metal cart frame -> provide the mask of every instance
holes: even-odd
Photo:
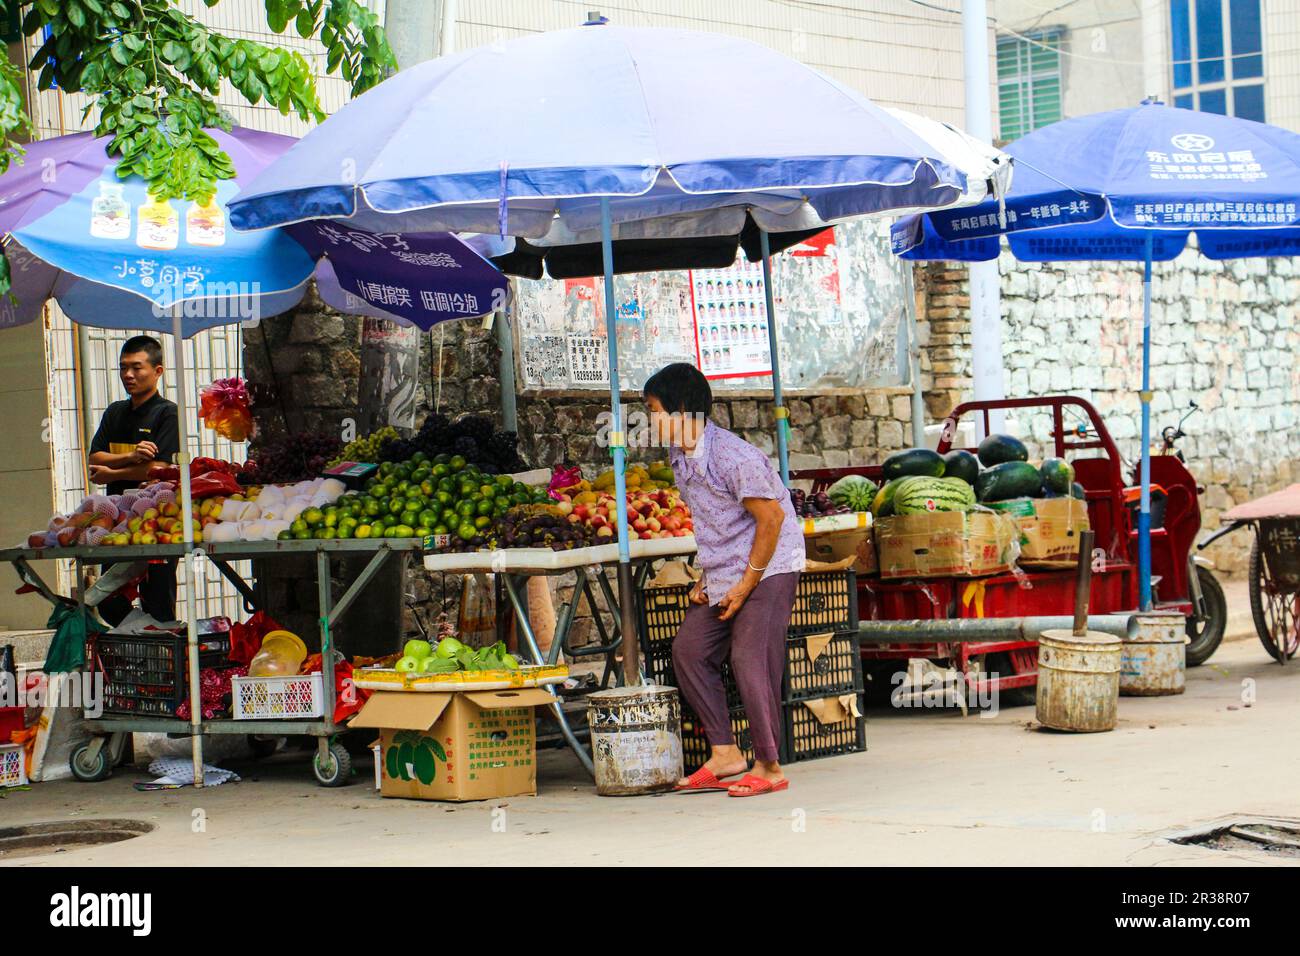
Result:
[[[82,780],[106,779],[122,754],[125,733],[154,732],[189,737],[196,729],[200,736],[223,734],[278,736],[307,735],[319,740],[312,764],[318,782],[327,787],[347,784],[351,774],[351,759],[345,748],[332,738],[346,728],[332,720],[336,702],[332,629],[396,552],[422,552],[421,539],[377,539],[337,539],[215,543],[201,542],[194,545],[190,560],[209,559],[242,596],[249,611],[260,607],[258,591],[229,565],[233,561],[282,555],[314,555],[319,604],[324,718],[300,720],[239,720],[224,718],[193,723],[174,718],[113,715],[87,719],[96,736],[73,754],[74,769]],[[61,600],[31,567],[31,561],[74,558],[79,583],[86,564],[186,557],[185,544],[147,546],[22,548],[0,550],[0,559],[13,564],[20,578],[49,600]],[[349,587],[335,601],[330,576],[330,558],[335,554],[371,554],[370,560]],[[83,588],[78,587],[77,602],[83,621],[87,613]]]

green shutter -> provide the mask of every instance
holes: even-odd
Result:
[[[1061,34],[1058,29],[1029,35],[1036,43],[1015,36],[998,40],[997,55],[1000,134],[1003,139],[1015,139],[1037,128],[1060,120],[1062,116],[1061,100],[1062,96],[1060,53]]]

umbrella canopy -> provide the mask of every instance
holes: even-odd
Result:
[[[1171,260],[1183,251],[1192,232],[1203,255],[1215,259],[1300,254],[1300,135],[1264,123],[1171,107],[1150,100],[1137,107],[1084,116],[1043,127],[1005,147],[1017,166],[1015,180],[1003,204],[989,202],[959,211],[938,211],[906,218],[893,226],[893,249],[905,259],[979,261],[997,258],[1000,235],[1005,234],[1012,253],[1024,261],[1112,260],[1144,263],[1141,485],[1138,538],[1140,603],[1143,610],[1152,606],[1150,523],[1150,291],[1152,262]]]
[[[1023,261],[1107,260],[1144,261],[1149,237],[1152,261],[1167,261],[1181,253],[1193,231],[1202,254],[1214,259],[1300,253],[1300,135],[1267,124],[1147,102],[1139,106],[1061,121],[1030,133],[1004,148],[1015,162],[1015,179],[1002,205],[993,201],[958,210],[941,210],[902,219],[893,228],[893,247],[903,258],[978,261],[997,257],[999,236],[1005,234],[1012,253]]]
[[[185,336],[209,327],[285,311],[299,302],[315,272],[325,301],[347,312],[363,301],[396,318],[426,327],[440,320],[484,314],[499,305],[507,284],[497,270],[453,236],[447,234],[387,236],[317,224],[245,234],[228,228],[225,204],[239,186],[296,142],[292,137],[238,129],[210,131],[240,171],[237,180],[220,182],[211,204],[153,201],[142,178],[119,179],[105,138],[84,133],[37,141],[27,147],[25,161],[0,178],[0,224],[12,269],[14,300],[0,303],[0,328],[38,319],[46,299],[55,298],[72,320],[103,327],[172,331],[174,311],[180,313]]]
[[[342,108],[253,181],[230,206],[236,228],[255,229],[319,217],[348,217],[364,228],[407,231],[451,230],[519,236],[540,247],[599,244],[601,198],[608,199],[614,241],[688,240],[703,236],[732,237],[731,253],[749,223],[770,233],[816,230],[835,220],[910,207],[935,208],[959,200],[967,177],[913,130],[870,101],[812,69],[751,41],[709,33],[600,25],[528,36],[432,60],[401,72]]]

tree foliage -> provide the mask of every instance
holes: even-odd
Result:
[[[89,96],[87,115],[96,115],[95,134],[110,137],[109,154],[119,157],[118,176],[141,175],[157,198],[210,201],[218,182],[236,175],[230,158],[206,130],[230,128],[230,121],[216,99],[224,81],[251,104],[264,103],[308,121],[323,120],[312,64],[300,52],[222,34],[180,9],[175,0],[0,0],[0,15],[17,11],[22,33],[40,43],[28,66],[42,91],[52,87]],[[357,0],[265,0],[266,23],[278,35],[291,28],[303,39],[316,38],[324,47],[327,74],[341,74],[355,95],[371,88],[397,67],[378,17]],[[0,61],[0,174],[18,157],[30,123],[23,104],[21,71],[8,61]],[[209,9],[223,0],[202,0]],[[0,276],[0,290],[7,286],[7,276]]]

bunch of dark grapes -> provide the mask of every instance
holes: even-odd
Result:
[[[802,489],[792,489],[790,493],[792,503],[796,516],[802,518],[814,518],[829,515],[848,513],[851,509],[845,506],[840,506],[831,501],[826,492],[819,492],[815,494],[806,494]]]
[[[252,472],[257,484],[285,484],[318,477],[328,462],[339,454],[344,444],[338,436],[324,433],[303,433],[254,441],[252,452]]]
[[[486,473],[510,473],[522,470],[526,466],[518,454],[517,436],[514,432],[496,431],[490,419],[484,416],[466,415],[453,422],[440,412],[428,416],[417,433],[411,439],[394,439],[387,442],[380,449],[380,460],[398,462],[409,460],[417,452],[422,452],[431,458],[440,454],[459,455]]]

